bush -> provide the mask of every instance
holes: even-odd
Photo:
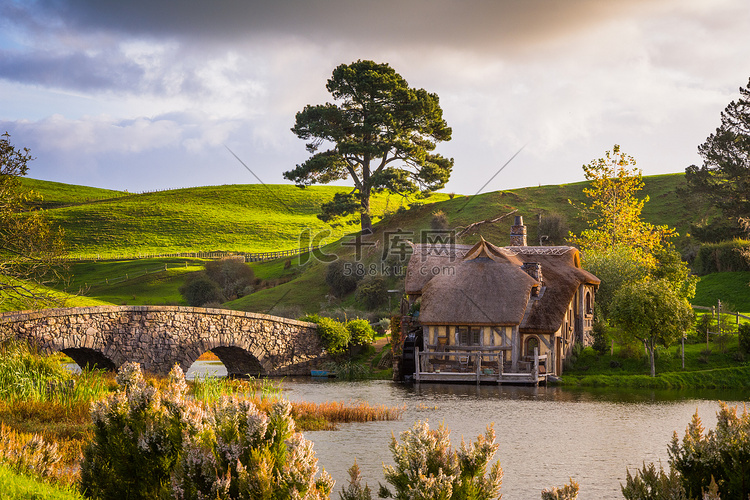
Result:
[[[317,324],[317,332],[323,346],[330,354],[341,354],[347,349],[350,339],[350,335],[349,331],[344,324],[331,318],[323,317],[316,314],[312,314],[301,317],[299,321],[305,321],[312,322]]]
[[[711,274],[715,272],[738,271],[750,271],[750,263],[744,257],[742,252],[747,251],[750,247],[750,240],[735,239],[716,243],[708,243],[702,245],[693,264],[693,269],[696,274],[701,275]]]
[[[498,498],[503,474],[499,461],[487,469],[498,448],[493,427],[489,426],[484,434],[477,437],[476,442],[468,445],[463,443],[458,451],[452,449],[448,430],[442,426],[435,430],[431,430],[426,422],[417,422],[411,429],[401,433],[402,444],[394,436],[390,446],[396,466],[384,466],[385,481],[395,489],[392,493],[387,486],[380,485],[379,496],[383,498],[393,497],[398,499],[417,498],[449,500],[458,499],[486,500]]]
[[[311,444],[297,432],[290,414],[291,406],[287,401],[276,402],[268,415],[258,411],[251,401],[225,396],[208,405],[186,397],[187,387],[182,370],[177,366],[171,371],[164,391],[146,385],[138,363],[125,363],[118,374],[117,381],[121,386],[117,393],[93,405],[91,414],[94,426],[94,438],[85,451],[81,469],[81,488],[87,497],[104,499],[135,498],[191,500],[201,498],[264,498],[268,499],[305,498],[321,500],[329,497],[334,482],[325,473],[316,481],[317,467]]]
[[[559,245],[564,243],[568,235],[569,231],[567,223],[564,216],[558,213],[550,213],[540,217],[538,228],[538,233],[540,244],[554,245],[555,244]]]
[[[447,214],[440,209],[432,214],[432,218],[430,224],[431,229],[437,231],[443,231],[449,229],[449,222]]]
[[[346,323],[346,327],[350,335],[350,343],[354,345],[367,345],[372,343],[375,338],[375,332],[367,320],[361,319],[355,319]]]
[[[385,279],[381,276],[369,276],[361,281],[356,288],[356,300],[368,310],[374,310],[388,303],[388,299],[387,284]]]
[[[223,259],[211,261],[205,264],[205,271],[207,276],[218,285],[222,293],[227,300],[233,300],[244,295],[247,288],[250,287],[250,291],[255,281],[255,276],[253,271],[248,265],[244,263],[244,258],[228,257]]]
[[[356,290],[357,284],[363,277],[365,273],[364,267],[361,263],[341,260],[337,260],[328,264],[325,279],[326,283],[329,287],[332,294],[337,297],[341,298]]]
[[[597,352],[602,355],[606,353],[610,348],[610,342],[609,337],[607,333],[607,327],[605,323],[601,321],[595,321],[593,327],[593,341],[592,348]]]
[[[741,352],[745,354],[750,354],[750,323],[746,323],[738,326],[738,330],[739,346]]]
[[[655,498],[684,499],[689,498],[709,498],[742,499],[747,498],[750,493],[750,452],[750,416],[745,409],[741,415],[737,416],[737,407],[731,408],[721,401],[716,428],[705,433],[697,411],[687,428],[681,444],[676,432],[668,449],[670,470],[667,474],[660,466],[658,472],[654,464],[646,465],[632,477],[628,470],[626,484],[622,488],[623,496],[630,500],[645,500]],[[712,492],[707,497],[705,492]]]
[[[191,306],[198,307],[208,303],[214,302],[223,303],[225,299],[217,283],[210,279],[204,272],[189,275],[184,284],[178,290],[186,302]]]
[[[543,490],[541,496],[542,500],[575,500],[578,498],[579,488],[579,484],[571,479],[570,479],[568,484],[566,484],[560,488],[554,487],[549,490]]]

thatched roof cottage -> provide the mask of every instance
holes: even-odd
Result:
[[[464,373],[475,375],[477,381],[522,382],[534,375],[534,383],[550,374],[562,374],[562,363],[575,343],[590,345],[595,291],[601,280],[582,269],[578,249],[566,246],[536,247],[526,245],[525,228],[521,217],[516,217],[516,223],[511,230],[511,247],[498,247],[482,239],[476,245],[415,245],[407,269],[405,289],[410,301],[421,300],[419,320],[423,328],[423,341],[416,375],[422,380],[475,380]]]

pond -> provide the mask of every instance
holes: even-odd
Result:
[[[366,401],[372,405],[404,406],[405,410],[401,421],[342,424],[338,431],[306,432],[305,436],[313,442],[319,465],[327,470],[337,482],[336,491],[348,483],[347,469],[357,460],[365,479],[375,491],[383,478],[382,464],[393,464],[388,446],[393,432],[397,435],[418,420],[427,420],[432,427],[444,424],[450,431],[454,447],[460,445],[461,439],[473,440],[493,422],[500,447],[496,455],[504,471],[502,491],[504,499],[539,499],[542,489],[565,484],[571,476],[581,487],[580,499],[622,498],[619,484],[625,482],[626,467],[632,471],[646,463],[660,461],[667,468],[667,447],[675,430],[681,438],[696,408],[706,428],[715,427],[719,398],[734,403],[744,398],[742,394],[641,391],[580,391],[561,388],[424,384],[418,386],[398,384],[387,381],[334,382],[291,379],[283,381],[288,399],[319,402],[332,401]]]
[[[356,460],[366,481],[376,493],[378,484],[383,481],[383,463],[393,464],[389,446],[392,433],[397,436],[418,421],[428,421],[432,428],[442,424],[450,430],[453,447],[459,446],[462,437],[468,441],[483,433],[489,423],[494,423],[499,449],[496,455],[504,471],[501,493],[504,499],[539,499],[542,489],[565,484],[571,477],[581,485],[580,500],[613,499],[622,498],[619,485],[625,481],[626,469],[633,471],[644,463],[660,462],[668,469],[667,447],[675,430],[681,440],[692,416],[697,410],[706,429],[715,427],[719,401],[742,405],[750,394],[740,392],[627,390],[605,389],[574,390],[555,387],[491,386],[432,384],[411,385],[382,381],[363,381],[351,382],[305,378],[288,378],[281,381],[288,399],[322,403],[327,401],[366,402],[370,404],[403,407],[404,413],[399,421],[342,424],[337,431],[306,432],[305,437],[313,442],[319,467],[325,469],[337,481],[333,499],[348,481],[348,469]],[[222,376],[227,373],[223,365],[214,361],[196,361],[187,373],[189,379],[207,374]]]

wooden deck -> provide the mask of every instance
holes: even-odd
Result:
[[[502,361],[504,348],[470,349],[444,351],[432,351],[420,352],[417,348],[415,355],[417,369],[414,375],[416,383],[457,383],[533,385],[546,384],[547,376],[546,364],[547,356],[534,356],[517,362],[515,368],[512,363]]]

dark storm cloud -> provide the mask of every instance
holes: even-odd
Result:
[[[384,45],[414,44],[420,46],[447,46],[485,51],[535,43],[569,32],[573,32],[588,24],[620,14],[643,1],[570,0],[566,1],[536,0],[376,0],[232,1],[185,0],[178,2],[159,0],[136,0],[125,2],[112,2],[97,0],[42,0],[36,5],[50,15],[57,16],[72,29],[116,31],[138,36],[157,37],[189,37],[195,41],[207,43],[272,34],[319,41],[356,40]]]

